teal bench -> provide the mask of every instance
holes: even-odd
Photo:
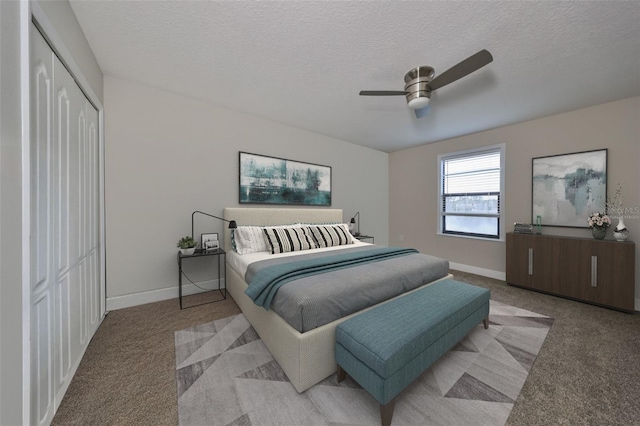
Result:
[[[433,284],[381,305],[345,321],[337,326],[335,356],[338,367],[337,381],[341,382],[348,374],[376,399],[380,405],[381,422],[383,426],[390,425],[397,394],[401,392],[482,321],[486,330],[488,323],[490,290],[448,279]]]

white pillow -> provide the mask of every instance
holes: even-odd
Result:
[[[265,251],[271,251],[271,248],[265,238],[262,227],[256,226],[239,226],[233,230],[234,243],[234,249],[239,255]]]

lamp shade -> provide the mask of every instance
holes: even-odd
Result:
[[[360,236],[359,227],[359,212],[357,212],[350,220],[349,231],[355,236]],[[357,224],[357,228],[356,225],[356,216],[358,219]]]

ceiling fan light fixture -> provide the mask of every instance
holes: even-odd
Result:
[[[429,97],[423,96],[425,97],[417,97],[412,99],[408,101],[408,104],[409,108],[414,109],[421,109],[429,105],[430,100]]]
[[[493,61],[493,57],[488,51],[484,49],[462,61],[435,77],[435,69],[429,66],[420,66],[412,69],[407,72],[404,77],[405,84],[404,91],[361,91],[360,96],[405,96],[409,108],[414,110],[417,119],[427,115],[429,108],[431,93],[436,90],[460,79],[472,73],[485,66]]]

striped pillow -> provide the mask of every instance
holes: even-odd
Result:
[[[264,227],[263,230],[267,241],[271,248],[271,253],[274,254],[312,249],[316,248],[315,242],[309,230],[309,228],[300,226],[289,226],[287,227]]]
[[[354,242],[345,224],[338,224],[336,225],[326,225],[310,226],[309,228],[315,240],[316,246],[320,248],[351,244]]]

